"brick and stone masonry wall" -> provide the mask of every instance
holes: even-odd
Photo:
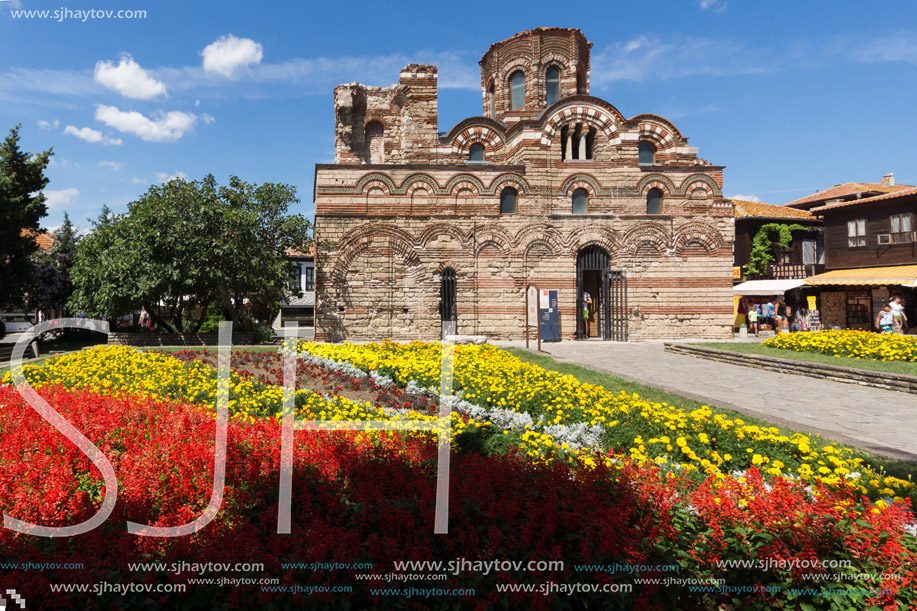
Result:
[[[395,85],[384,88],[350,84],[335,88],[335,164],[316,166],[316,238],[334,245],[329,252],[319,252],[316,261],[316,339],[433,339],[440,335],[439,291],[442,270],[449,267],[457,272],[459,333],[521,338],[526,284],[559,291],[562,336],[574,337],[576,326],[576,257],[583,247],[598,245],[611,255],[611,268],[627,272],[628,327],[632,339],[732,336],[732,250],[734,223],[732,206],[722,198],[723,168],[699,158],[675,126],[662,117],[643,113],[626,119],[612,104],[588,95],[590,44],[578,29],[540,28],[518,34],[491,47],[481,60],[484,117],[472,117],[439,134],[438,127],[436,66],[407,65]],[[510,110],[508,77],[517,69],[525,73],[525,109]],[[552,65],[560,70],[560,100],[546,110],[546,69]],[[510,187],[518,192],[516,213],[501,215],[500,194]],[[571,198],[578,188],[588,192],[588,214],[572,215]],[[647,196],[652,188],[663,193],[661,214],[647,214]],[[645,140],[657,151],[651,164],[638,163],[638,145]],[[585,154],[578,139],[576,159],[569,156],[572,135],[589,133]],[[477,142],[484,146],[484,163],[469,161],[469,148]],[[490,82],[494,83],[498,121],[490,116]]]

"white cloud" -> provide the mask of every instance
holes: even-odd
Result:
[[[661,37],[642,35],[629,41],[612,45],[600,52],[593,54],[591,81],[597,85],[622,80],[640,81],[679,78],[701,75],[706,76],[729,76],[773,72],[770,62],[762,51],[747,46],[744,42],[684,36]]]
[[[760,202],[763,201],[756,196],[751,194],[738,194],[727,197],[731,199],[746,201],[762,203]]]
[[[103,160],[98,163],[100,168],[109,168],[115,171],[119,171],[123,166],[124,164],[120,162],[108,161]]]
[[[719,14],[723,13],[728,7],[727,3],[723,2],[719,0],[698,0],[699,7],[703,10],[712,10],[714,13]]]
[[[217,73],[229,78],[235,78],[237,71],[241,68],[254,64],[259,64],[263,57],[263,52],[260,44],[250,39],[244,38],[237,38],[231,34],[221,37],[203,49],[201,53],[203,57],[203,68],[207,71]]]
[[[50,122],[43,120],[38,121],[39,128],[43,130],[48,131],[55,129],[59,126],[59,119],[55,119]]]
[[[164,172],[157,173],[157,178],[160,183],[166,183],[174,179],[179,179],[186,180],[188,175],[181,171],[176,170],[173,174],[169,174]]]
[[[95,114],[95,119],[121,132],[131,133],[148,142],[175,142],[194,126],[197,120],[196,115],[177,111],[173,111],[160,115],[157,119],[153,120],[136,111],[122,111],[112,106],[98,105]]]
[[[204,123],[208,125],[212,124],[215,120],[215,118],[211,115],[207,113],[201,115],[201,119]]]
[[[133,184],[144,184],[147,182],[146,181],[142,179],[137,177],[133,177],[131,180],[132,185]]]
[[[74,201],[79,195],[79,190],[75,188],[66,188],[68,189],[56,190],[44,190],[43,193],[46,198],[46,204],[51,209],[59,208],[67,205]]]
[[[72,135],[91,143],[101,143],[109,145],[121,145],[123,141],[119,138],[114,139],[103,135],[99,130],[94,130],[88,127],[78,128],[69,124],[62,132],[66,135]]]
[[[117,92],[126,97],[134,99],[151,99],[166,93],[166,86],[161,82],[153,78],[127,54],[122,54],[117,65],[107,61],[98,61],[95,67],[94,76],[95,81]]]

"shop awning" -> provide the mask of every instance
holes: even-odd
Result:
[[[799,279],[793,279],[791,280],[783,279],[781,280],[754,280],[745,282],[734,286],[734,294],[742,296],[782,296],[787,291],[803,286],[803,280]]]
[[[874,267],[843,270],[835,270],[812,276],[805,279],[805,284],[818,286],[827,285],[897,285],[917,288],[917,265],[904,265],[906,266]]]

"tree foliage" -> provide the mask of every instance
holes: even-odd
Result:
[[[773,252],[775,244],[784,248],[789,247],[792,242],[792,232],[807,229],[799,224],[768,223],[761,226],[754,237],[748,263],[746,267],[746,277],[761,276],[766,274],[769,265],[774,262]]]
[[[30,305],[46,311],[52,309],[63,311],[73,290],[70,272],[73,265],[79,240],[77,230],[70,220],[69,216],[65,211],[63,225],[53,233],[54,243],[50,249],[40,252],[34,259],[35,276],[30,295]]]
[[[0,304],[19,304],[33,277],[33,266],[31,257],[39,250],[34,238],[39,231],[39,220],[47,214],[46,198],[41,192],[49,182],[44,173],[53,153],[51,149],[34,156],[20,149],[20,125],[16,125],[0,146],[0,280]]]
[[[187,321],[197,330],[211,308],[221,308],[224,315],[244,328],[251,329],[250,305],[278,302],[283,298],[290,267],[284,255],[290,249],[308,249],[311,224],[301,215],[288,215],[290,205],[299,202],[293,186],[270,183],[255,186],[232,176],[227,186],[219,186],[211,174],[201,180],[189,182],[180,179],[152,187],[138,200],[129,205],[129,213],[97,224],[95,230],[80,243],[72,274],[76,288],[70,303],[71,309],[93,317],[114,318],[146,307],[164,328],[185,331]],[[172,325],[156,316],[159,303],[168,312]],[[194,319],[190,314],[199,307],[201,313]]]

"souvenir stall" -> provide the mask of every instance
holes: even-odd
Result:
[[[752,280],[734,286],[735,318],[735,325],[737,329],[741,324],[747,324],[747,313],[750,308],[756,308],[758,312],[758,327],[759,333],[768,333],[774,331],[777,323],[775,318],[778,300],[783,299],[790,309],[792,321],[794,311],[803,311],[799,304],[805,302],[798,290],[804,284],[800,278],[790,280]],[[809,317],[809,309],[806,309],[806,317]],[[793,292],[799,293],[794,297]]]

